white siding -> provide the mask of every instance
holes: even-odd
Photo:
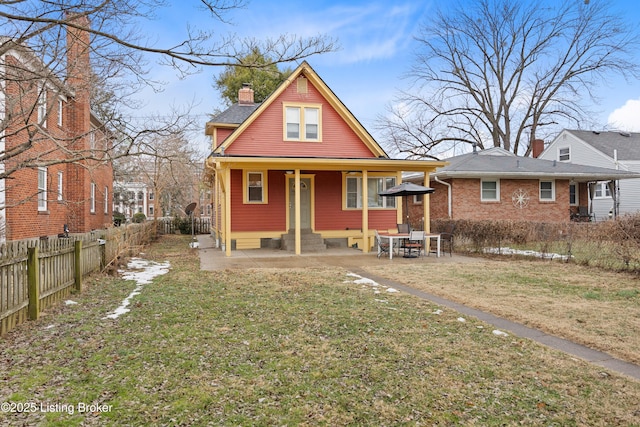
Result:
[[[566,131],[562,131],[541,154],[538,158],[549,160],[558,160],[559,150],[568,147],[570,150],[570,159],[569,163],[614,169],[616,169],[616,165],[614,159],[597,150],[590,145]],[[640,179],[630,179],[618,181],[620,187],[619,214],[636,212],[640,210]],[[597,220],[603,220],[608,218],[609,212],[613,207],[613,198],[593,199],[593,212]],[[640,172],[640,159],[636,162],[618,162],[623,166],[618,169]]]

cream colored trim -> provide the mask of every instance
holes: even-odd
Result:
[[[293,142],[322,142],[322,104],[314,103],[305,103],[283,102],[282,106],[283,128],[283,140]],[[306,139],[306,130],[305,109],[307,108],[317,109],[318,113],[318,139]],[[288,138],[287,133],[287,108],[299,108],[299,138]]]
[[[310,216],[311,228],[315,233],[315,174],[300,174],[300,179],[306,178],[310,179],[310,197],[311,209]],[[291,202],[289,194],[289,179],[295,178],[295,173],[291,174],[285,174],[285,204],[287,208],[286,211],[286,230],[291,230],[291,224],[290,211],[289,207]]]
[[[268,204],[268,170],[259,170],[247,169],[242,171],[243,198],[243,204]],[[248,191],[248,175],[251,173],[258,173],[262,175],[262,201],[250,201]]]

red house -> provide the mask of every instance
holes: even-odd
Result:
[[[394,198],[380,197],[378,193],[401,182],[403,172],[419,172],[428,186],[429,174],[446,162],[391,159],[369,133],[307,63],[303,62],[277,90],[261,104],[253,103],[253,91],[248,87],[241,89],[238,102],[206,124],[205,133],[212,137],[212,153],[206,160],[206,171],[212,178],[212,234],[230,257],[232,249],[249,249],[272,247],[294,250],[296,254],[322,248],[328,245],[357,245],[365,252],[370,251],[374,240],[374,230],[392,230],[402,221],[402,203]],[[423,211],[425,225],[429,223],[428,196]]]
[[[3,137],[0,141],[0,172],[8,173],[8,178],[0,180],[0,242],[43,236],[54,236],[63,232],[66,225],[70,232],[87,232],[113,222],[111,206],[113,174],[111,163],[105,158],[110,142],[102,124],[91,111],[91,77],[88,32],[74,28],[67,33],[67,78],[63,83],[29,48],[9,40],[3,42],[7,49],[2,57],[0,102],[4,120]],[[87,18],[78,17],[80,26],[89,25]]]

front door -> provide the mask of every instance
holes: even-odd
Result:
[[[300,178],[300,207],[301,211],[300,220],[301,221],[300,228],[303,229],[311,229],[311,178]],[[295,222],[295,178],[288,178],[289,198],[289,207],[290,229],[295,229],[296,225]]]

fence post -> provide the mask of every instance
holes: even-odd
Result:
[[[40,279],[39,271],[38,248],[37,246],[28,248],[27,270],[28,272],[28,315],[30,320],[37,320],[40,314],[39,285]]]
[[[82,292],[82,256],[81,258],[82,252],[82,240],[76,240],[74,245],[75,265],[75,288],[78,292]]]

